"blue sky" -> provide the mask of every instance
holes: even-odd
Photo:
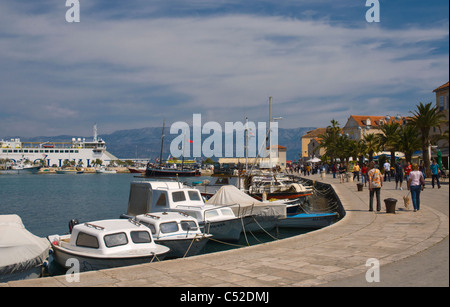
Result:
[[[365,18],[366,11],[365,0],[326,1],[318,0],[80,0],[80,23],[68,23],[65,19],[66,10],[65,0],[17,0],[0,2],[0,138],[7,136],[71,135],[90,136],[95,122],[100,135],[118,130],[161,126],[164,117],[167,125],[177,121],[192,122],[192,113],[201,113],[203,122],[245,121],[246,116],[253,122],[266,121],[268,117],[268,97],[273,96],[273,115],[284,117],[278,127],[291,128],[308,126],[325,127],[335,118],[343,126],[350,115],[407,115],[420,102],[435,102],[432,90],[449,81],[449,2],[445,0],[380,0],[380,23],[368,23]]]

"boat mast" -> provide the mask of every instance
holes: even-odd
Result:
[[[160,166],[159,164],[160,170],[162,167],[162,157],[163,153],[164,137],[165,122],[165,118],[163,121],[162,135],[161,140],[160,160],[159,162]]]
[[[271,131],[272,113],[271,109],[272,103],[272,98],[270,95],[269,100],[269,129],[268,133],[269,149],[269,166],[271,171],[273,171],[272,163],[272,159],[271,150],[272,150],[271,145],[272,147],[271,140]]]
[[[245,149],[245,168],[246,174],[248,171],[248,141],[249,143],[248,136],[248,117],[246,117],[246,123],[245,128],[246,126],[245,133],[245,142],[246,140]]]

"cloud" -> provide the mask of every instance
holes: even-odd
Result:
[[[243,121],[246,115],[253,121],[267,120],[268,114],[268,96],[274,96],[274,115],[285,117],[279,127],[325,126],[337,115],[342,122],[352,113],[378,112],[385,113],[397,102],[405,113],[414,107],[410,100],[418,91],[427,92],[430,98],[432,89],[448,80],[448,55],[437,52],[435,45],[448,41],[448,28],[437,26],[429,28],[386,29],[380,26],[365,23],[356,28],[333,24],[324,19],[315,20],[251,14],[230,14],[164,16],[145,18],[130,18],[126,14],[114,19],[114,6],[94,14],[88,7],[79,24],[69,24],[64,21],[64,6],[44,13],[27,15],[13,7],[3,4],[0,11],[0,64],[13,73],[0,72],[1,106],[5,113],[19,117],[21,112],[26,112],[29,130],[22,133],[37,134],[33,126],[54,108],[54,127],[59,125],[61,133],[89,132],[94,121],[111,132],[115,130],[161,125],[163,116],[167,122],[190,121],[193,113],[202,113],[205,120],[226,121]],[[0,130],[13,134],[14,122],[0,122]],[[195,5],[212,10],[209,1],[195,1]],[[157,11],[156,7],[147,6],[144,10],[147,15]],[[38,111],[17,110],[17,105],[27,110],[27,105]],[[45,127],[41,127],[41,134],[45,134]],[[32,114],[40,118],[33,119]]]

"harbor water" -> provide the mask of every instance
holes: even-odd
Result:
[[[0,175],[0,214],[16,214],[20,216],[25,227],[32,233],[43,238],[53,234],[65,234],[69,232],[68,224],[70,220],[75,219],[84,222],[106,219],[116,219],[127,210],[130,186],[131,181],[142,180],[137,174],[92,174],[34,174]],[[212,241],[208,243],[203,252],[207,253],[263,243],[304,233],[309,230],[295,229],[275,229],[269,233],[261,232],[254,234],[241,235],[240,241],[232,244]],[[212,182],[211,177],[185,177],[179,181],[190,183],[207,179]]]

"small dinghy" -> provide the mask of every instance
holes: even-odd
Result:
[[[72,233],[67,235],[54,235],[48,236],[48,240],[51,242],[56,262],[63,267],[68,268],[73,267],[73,262],[68,260],[74,257],[79,263],[80,271],[86,271],[103,269],[151,262],[157,259],[161,260],[167,255],[170,250],[169,248],[155,243],[151,233],[147,227],[133,220],[115,219],[111,220],[104,220],[87,223],[77,224],[73,226]]]

